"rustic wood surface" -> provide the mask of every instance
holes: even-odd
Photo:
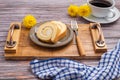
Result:
[[[3,55],[4,53],[4,46],[5,42],[9,27],[9,24],[14,21],[16,21],[20,22],[25,15],[28,14],[32,14],[37,18],[38,22],[42,21],[51,20],[60,20],[67,24],[69,24],[72,19],[75,19],[70,17],[67,14],[67,8],[69,5],[70,4],[75,4],[79,5],[84,3],[88,0],[0,0],[0,79],[18,79],[33,80],[37,80],[37,79],[31,72],[29,66],[29,61],[7,61],[5,60]],[[107,45],[109,50],[113,48],[118,41],[120,37],[120,20],[119,20],[115,22],[110,24],[102,25],[103,32],[106,40]],[[88,65],[95,66],[98,64],[98,60],[80,60],[79,62],[83,63]],[[76,19],[78,22],[79,23],[89,23],[88,21],[84,20],[85,19],[78,17],[80,18],[76,18]],[[116,5],[115,5],[120,11],[120,0],[114,0],[116,1]]]

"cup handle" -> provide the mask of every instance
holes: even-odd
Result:
[[[114,8],[110,9],[109,10],[109,14],[104,18],[108,20],[110,19],[110,20],[115,17],[115,13],[113,9]]]

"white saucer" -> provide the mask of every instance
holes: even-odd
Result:
[[[110,18],[105,18],[107,17],[103,18],[99,18],[92,15],[91,15],[88,17],[82,17],[85,19],[91,22],[98,22],[102,24],[112,23],[113,22],[117,20],[117,18],[118,20],[120,16],[120,12],[115,6],[112,10],[114,11],[114,17]]]

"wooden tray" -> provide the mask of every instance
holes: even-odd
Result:
[[[91,25],[87,24],[79,24],[79,30],[78,28],[79,34],[79,36],[84,46],[86,54],[87,55],[83,57],[79,55],[76,45],[73,41],[67,45],[63,47],[57,48],[51,48],[51,49],[38,46],[31,41],[29,36],[29,32],[30,30],[23,27],[22,26],[21,31],[18,47],[16,53],[15,52],[11,53],[9,53],[5,52],[4,57],[5,55],[5,59],[14,60],[30,60],[36,58],[41,58],[39,59],[47,58],[60,57],[65,58],[80,59],[100,59],[100,58],[102,54],[103,53],[95,53],[93,46],[92,40],[91,38],[89,26]]]

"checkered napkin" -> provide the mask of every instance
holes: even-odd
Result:
[[[37,60],[37,59],[30,62],[30,64],[32,71],[35,75],[41,79],[46,80],[46,79],[59,80],[110,80],[120,77],[120,41],[119,41],[115,48],[112,51],[104,53],[101,58],[100,63],[99,61],[98,66],[94,67],[85,65],[72,60],[61,58],[54,58],[46,60]]]

